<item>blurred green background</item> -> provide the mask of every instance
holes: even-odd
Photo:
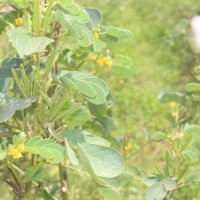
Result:
[[[192,77],[189,72],[194,66],[198,65],[198,58],[190,48],[188,40],[190,33],[190,20],[200,9],[200,0],[170,0],[166,1],[162,0],[106,0],[102,1],[86,0],[78,0],[77,2],[84,6],[97,8],[103,13],[103,23],[118,26],[129,29],[134,33],[134,41],[130,43],[113,46],[112,51],[115,54],[124,54],[130,56],[133,60],[133,64],[132,68],[133,72],[132,76],[128,78],[120,76],[104,77],[111,89],[114,100],[113,115],[118,125],[118,130],[113,134],[119,136],[126,136],[133,147],[125,155],[128,163],[144,169],[151,172],[154,168],[154,160],[158,158],[163,148],[146,142],[151,133],[169,126],[169,122],[167,119],[167,112],[173,112],[168,104],[162,104],[158,101],[157,97],[160,91],[164,89],[172,90],[183,91],[185,83],[189,82]],[[91,196],[91,188],[93,188],[90,181],[86,178],[79,179],[79,177],[74,175],[71,181],[75,181],[76,185],[71,185],[74,200],[91,200],[96,199],[95,193]],[[144,200],[146,188],[139,181],[134,181],[131,185],[123,190],[123,196],[122,200]],[[7,38],[4,36],[0,38],[0,60],[11,53],[7,43]],[[5,184],[1,188],[1,193],[8,194],[4,189]],[[2,198],[7,200],[9,195]]]

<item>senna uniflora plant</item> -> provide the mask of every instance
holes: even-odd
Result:
[[[71,199],[70,188],[68,181],[68,169],[90,176],[96,186],[99,195],[103,195],[105,199],[120,199],[121,183],[128,183],[131,179],[129,174],[125,172],[124,161],[119,152],[111,147],[111,142],[114,138],[110,134],[114,126],[108,111],[111,107],[112,103],[111,93],[106,82],[99,78],[103,70],[112,68],[116,72],[128,74],[130,70],[131,60],[125,56],[111,57],[109,49],[110,45],[118,43],[131,41],[132,33],[128,30],[112,26],[101,26],[101,13],[95,9],[82,7],[72,0],[0,0],[0,33],[9,39],[11,58],[5,58],[1,64],[0,71],[0,138],[1,142],[0,159],[4,172],[1,178],[12,190],[15,199]],[[58,168],[59,172],[55,180],[48,179],[44,176],[48,173],[49,166],[54,169]],[[85,65],[85,63],[98,66],[94,69]],[[47,183],[51,185],[50,189],[46,187]],[[59,183],[60,187],[53,187]]]
[[[199,121],[199,116],[200,86],[199,82],[200,67],[198,66],[194,68],[194,77],[196,77],[196,81],[189,83],[185,86],[186,91],[181,93],[176,91],[161,91],[158,98],[163,103],[168,103],[170,108],[167,116],[170,122],[170,126],[162,130],[156,132],[150,137],[151,141],[158,144],[162,143],[162,155],[159,161],[155,165],[155,172],[150,174],[144,178],[144,182],[148,187],[146,194],[146,199],[149,200],[157,199],[155,200],[186,199],[199,199],[200,197],[197,192],[200,184],[199,171],[200,166],[199,163],[199,140],[200,126],[198,125]]]

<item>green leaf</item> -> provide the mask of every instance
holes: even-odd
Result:
[[[106,185],[111,187],[112,188],[116,188],[114,189],[119,190],[126,187],[133,179],[133,178],[132,174],[125,172],[120,175],[116,177],[112,178],[102,178],[101,176],[101,181],[102,179],[105,184],[106,182]]]
[[[8,23],[13,24],[15,23],[15,19],[18,18],[18,12],[15,10],[8,12],[4,12],[0,13],[0,15],[2,18],[2,20],[0,20],[2,27],[0,27],[0,31],[4,31],[2,30],[5,29],[6,26],[8,26],[7,22]]]
[[[164,188],[165,186],[166,191],[171,191],[176,189],[177,187],[176,182],[173,180],[169,179],[165,179],[164,181],[163,179]]]
[[[62,163],[65,157],[65,151],[64,147],[55,143],[56,144],[53,144],[45,145],[45,149],[46,147],[53,155],[53,159],[51,159],[51,162],[55,164],[57,164]],[[42,156],[41,153],[40,155]]]
[[[20,110],[22,110],[29,107],[31,104],[37,100],[36,97],[32,97],[25,99],[16,99],[8,96],[3,93],[0,93],[0,122],[4,122],[6,121],[14,115],[15,111]]]
[[[9,39],[12,44],[16,49],[20,57],[24,58],[24,56],[29,55],[33,53],[40,52],[44,51],[48,45],[54,41],[54,40],[51,39],[47,37],[36,37],[30,34],[25,28],[21,27],[14,29],[10,29],[8,32]]]
[[[52,136],[57,140],[62,140],[60,139],[60,135],[58,135],[56,131],[48,126],[48,124],[44,124],[44,127],[48,129],[48,130],[51,135]]]
[[[7,91],[9,87],[11,79],[9,78],[3,79],[5,78],[0,78],[0,92],[4,92],[3,93]]]
[[[199,171],[197,172],[193,172],[188,175],[187,174],[186,180],[187,184],[189,182],[200,183],[200,172]]]
[[[155,132],[152,136],[152,139],[157,141],[161,140],[166,141],[168,140],[168,135],[166,133],[159,131]]]
[[[33,154],[37,154],[44,158],[48,161],[55,164],[62,163],[65,157],[66,153],[65,148],[62,146],[58,144],[54,141],[49,139],[42,139],[41,137],[37,136],[36,136],[32,138],[26,143],[25,148],[26,152],[32,153]]]
[[[7,153],[5,150],[0,150],[0,160],[2,160],[6,157]]]
[[[79,23],[83,23],[82,24],[89,22],[90,18],[89,20],[89,16],[85,9],[83,7],[79,6],[79,10],[78,15],[76,12],[74,15],[75,20]],[[71,10],[69,10],[73,7],[69,7],[68,9],[69,13]]]
[[[19,67],[20,63],[18,61],[20,60],[16,58],[11,58],[9,59],[4,60],[1,64],[0,73],[0,92],[6,92],[10,84],[11,79],[13,75],[12,74],[11,69],[14,67]]]
[[[168,91],[164,90],[160,92],[158,96],[159,101],[161,101],[162,103],[166,103],[173,102],[171,101],[177,102],[181,104],[184,104],[186,102],[186,98],[184,94],[178,92],[172,91]]]
[[[0,0],[0,3],[12,3],[13,5],[13,3],[22,8],[26,8],[28,6],[29,2],[29,0]]]
[[[40,136],[36,136],[27,141],[26,145],[29,146],[34,146],[37,142],[42,141],[42,138]]]
[[[61,0],[61,4],[65,7],[68,8],[66,7],[71,7],[75,4],[73,0]]]
[[[200,66],[196,66],[194,69],[194,72],[198,74],[200,74]]]
[[[55,120],[61,120],[61,119],[66,121],[70,123],[72,127],[73,126],[79,126],[83,124],[91,119],[91,116],[87,109],[83,106],[73,102],[70,102],[68,101],[60,108],[58,113],[51,113],[53,114],[49,116],[49,119],[50,121]],[[57,106],[57,104],[54,105]]]
[[[35,165],[26,169],[25,173],[26,175],[26,179],[30,181],[34,180],[39,182],[43,182],[44,176],[44,174],[42,170],[42,166],[41,163],[36,165]]]
[[[127,76],[131,76],[132,74],[132,67],[133,63],[131,58],[126,56],[121,56],[123,55],[119,56],[113,59],[112,70],[113,70],[120,74],[120,75]]]
[[[100,40],[101,39],[96,39],[94,43],[94,51],[96,52],[100,52],[106,47],[106,43]]]
[[[51,196],[53,195],[49,193],[47,188],[42,190],[41,189],[42,198],[46,200],[46,199],[51,200],[57,200],[57,198],[53,196]]]
[[[12,77],[12,73],[10,69],[8,68],[0,68],[0,79],[4,78],[4,79]]]
[[[18,58],[7,58],[9,59],[5,59],[1,64],[1,67],[4,69],[10,69],[10,72],[12,68],[19,68],[20,64],[22,64],[22,59]],[[3,78],[5,78],[4,76]]]
[[[77,146],[79,144],[87,143],[88,144],[93,144],[103,146],[109,147],[110,145],[110,143],[106,140],[100,137],[89,134],[87,131],[78,129],[75,129],[71,130],[64,130],[61,134],[62,137],[67,139],[72,145]]]
[[[184,133],[190,134],[194,134],[192,133],[196,134],[200,134],[200,126],[192,124],[186,124],[184,128]]]
[[[163,177],[161,175],[157,174],[152,174],[154,175],[145,178],[144,180],[144,184],[148,186],[150,186],[154,185],[154,184],[159,182],[163,180]]]
[[[102,17],[100,11],[96,9],[89,8],[85,8],[88,14],[89,14],[90,20],[92,24],[93,27],[95,27],[99,25],[101,21]]]
[[[109,89],[106,83],[102,80],[90,74],[82,72],[76,71],[72,71],[62,70],[58,75],[54,77],[54,79],[58,84],[62,84],[65,88],[66,86],[67,85],[62,83],[63,81],[60,82],[59,80],[62,80],[67,79],[74,83],[76,86],[77,90],[83,94],[88,101],[94,104],[102,104],[106,102],[107,101],[106,98],[107,97],[109,93]],[[69,88],[70,86],[72,84],[69,84]]]
[[[104,198],[104,200],[119,200],[121,199],[120,196],[119,192],[113,189],[105,187],[98,187],[98,191]]]
[[[13,104],[10,104],[5,106],[1,108],[0,109],[0,123],[7,121],[7,120],[13,116],[15,112],[15,108]]]
[[[99,117],[106,117],[107,115],[108,105],[106,103],[98,105],[93,104],[89,102],[88,101],[88,106],[91,114],[96,117],[98,118]]]
[[[112,119],[114,118],[109,117],[105,116],[107,117],[97,117],[95,120],[96,123],[97,121],[98,128],[101,128],[101,130],[106,136],[110,136],[110,135],[112,131],[117,129],[117,126],[114,120]]]
[[[185,158],[186,159],[189,161],[195,162],[199,160],[197,155],[194,151],[190,149],[187,149],[181,152],[181,153]]]
[[[5,21],[0,19],[0,34],[2,34],[6,28],[7,24]],[[0,14],[0,16],[1,16],[1,15]]]
[[[200,84],[198,83],[190,83],[186,85],[186,90],[189,92],[200,92]]]
[[[112,178],[120,175],[124,170],[124,162],[122,156],[115,150],[109,147],[107,147],[83,143],[78,145],[78,153],[81,160],[85,168],[90,172],[92,171],[94,174],[98,176]]]
[[[55,12],[55,20],[59,22],[62,26],[62,27],[67,29],[71,31],[69,32],[72,32],[73,36],[77,42],[79,46],[84,47],[88,47],[94,43],[94,37],[92,31],[87,28],[84,24],[80,24],[77,20],[81,20],[83,19],[78,17],[81,17],[77,15],[77,17],[73,17],[70,15],[65,14],[61,11],[59,10]],[[77,8],[77,12],[78,14],[81,9],[83,11],[81,15],[83,14],[88,16],[87,12],[82,9]],[[89,20],[89,17],[88,18]]]
[[[101,40],[107,44],[110,45],[117,44],[115,43],[119,42],[119,39],[113,36],[105,34],[102,34],[101,36]]]
[[[106,30],[107,34],[114,37],[118,38],[120,41],[125,42],[129,42],[133,39],[133,35],[131,31],[129,30],[116,27],[108,26]]]
[[[77,37],[76,36],[76,40],[79,46],[84,47],[88,47],[94,43],[94,37],[91,31],[86,28],[82,27],[82,31],[83,36],[81,38]],[[81,27],[77,28],[80,29]]]
[[[163,184],[161,183],[157,183],[153,184],[147,191],[146,194],[146,200],[162,200],[166,197],[167,193],[167,192]]]
[[[138,178],[142,178],[143,175],[141,171],[135,166],[130,166],[129,168],[128,166],[128,171],[127,169],[128,173],[132,174],[133,177]]]
[[[74,165],[79,165],[79,162],[74,152],[69,145],[66,139],[65,140],[65,144],[67,152],[70,162]]]
[[[61,0],[61,3],[62,5],[66,10],[67,11],[71,14],[72,14],[75,20],[79,23],[84,23],[82,24],[89,22],[90,18],[89,19],[89,15],[84,8],[80,6],[72,0],[68,1],[64,0]]]
[[[18,135],[14,135],[12,139],[14,145],[16,146],[20,144],[24,144],[26,139],[26,137],[25,133],[21,133]]]
[[[76,85],[80,92],[86,96],[86,97],[91,98],[95,98],[96,96],[95,90],[93,88],[90,84],[83,80],[76,79],[75,82]]]

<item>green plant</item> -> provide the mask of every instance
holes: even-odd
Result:
[[[158,97],[162,103],[168,103],[170,108],[167,117],[171,123],[169,127],[167,127],[163,130],[155,132],[150,139],[153,142],[161,142],[162,144],[161,157],[155,166],[157,172],[144,178],[144,183],[149,187],[146,193],[146,199],[151,200],[156,199],[160,200],[177,199],[199,198],[199,194],[196,191],[200,184],[198,168],[199,169],[199,147],[198,135],[200,132],[200,127],[193,123],[199,123],[199,91],[200,86],[198,82],[199,78],[199,67],[194,67],[194,73],[197,80],[187,84],[185,87],[186,91],[182,93],[174,91],[161,91]],[[185,188],[195,192],[188,194]]]
[[[47,1],[37,0],[25,0],[21,1],[13,0],[0,0],[1,6],[9,8],[9,12],[0,12],[0,34],[7,33],[10,42],[16,51],[16,56],[7,58],[1,63],[0,72],[0,123],[1,145],[0,157],[3,168],[6,172],[1,179],[11,187],[16,198],[29,200],[37,198],[50,199],[70,199],[70,187],[68,183],[68,170],[73,170],[80,174],[84,174],[92,178],[99,192],[106,199],[120,199],[119,190],[131,181],[132,175],[124,170],[124,160],[118,151],[113,149],[110,144],[114,139],[110,133],[114,127],[112,119],[109,115],[112,103],[110,91],[105,81],[90,73],[91,68],[87,68],[84,64],[91,60],[99,65],[101,69],[97,71],[98,77],[106,67],[112,67],[116,72],[129,74],[131,62],[129,58],[122,56],[112,58],[108,51],[108,47],[119,42],[129,42],[132,38],[132,33],[128,30],[110,26],[100,25],[101,19],[101,13],[97,10],[80,6],[72,0],[51,0]],[[60,180],[54,180],[50,178],[51,189],[46,187],[48,174],[45,170],[49,167],[58,167]],[[84,129],[88,128],[91,133],[99,128],[94,127],[100,127],[103,131],[103,138],[99,130],[97,135],[91,134]],[[59,181],[61,186],[56,186]]]

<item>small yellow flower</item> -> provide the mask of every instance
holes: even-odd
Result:
[[[17,18],[16,20],[15,18],[15,22],[16,26],[21,26],[23,22],[22,18]]]
[[[108,57],[105,57],[97,59],[96,63],[97,61],[97,64],[102,65],[106,65],[110,67],[112,66],[112,60]]]
[[[174,101],[170,102],[170,106],[171,108],[175,108],[177,106],[176,102],[172,102]]]
[[[9,147],[8,154],[10,156],[11,156],[15,159],[17,159],[23,157],[20,151],[12,147],[10,149]]]
[[[97,60],[97,56],[96,55],[92,55],[90,58],[90,60],[95,61]]]
[[[127,144],[129,145],[124,146],[124,151],[126,151],[126,152],[130,150],[132,148],[131,144]]]
[[[94,32],[94,35],[95,39],[99,39],[100,37],[99,33],[98,32]]]
[[[97,64],[102,65],[104,64],[103,58],[98,58],[100,59],[97,59],[96,63],[97,61]]]
[[[0,4],[0,12],[3,8]]]
[[[112,60],[108,57],[103,58],[104,60],[104,64],[110,66],[111,68],[112,64]]]
[[[24,151],[25,151],[25,147],[24,144],[19,144],[18,146],[17,144],[17,149],[20,153]]]

